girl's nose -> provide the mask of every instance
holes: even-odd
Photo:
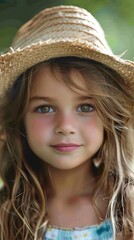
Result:
[[[73,117],[68,114],[69,115],[64,114],[60,114],[60,115],[57,120],[55,124],[55,133],[58,134],[66,135],[75,134],[76,132],[76,122],[75,122]]]

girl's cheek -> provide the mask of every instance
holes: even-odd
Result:
[[[83,132],[84,130],[87,135],[90,133],[90,136],[95,134],[97,132],[103,132],[104,126],[103,128],[103,124],[99,117],[94,116],[93,118],[89,118],[91,119],[84,122],[84,125]]]
[[[38,138],[38,134],[39,136],[40,134],[45,132],[45,133],[49,131],[52,127],[52,121],[49,120],[51,119],[47,119],[42,117],[35,117],[37,118],[33,118],[28,122],[27,120],[27,128],[28,132],[31,132],[33,136],[35,134]]]
[[[90,117],[92,118],[86,119],[86,121],[84,123],[85,128],[87,129],[91,129],[96,127],[97,125],[97,121],[95,117]]]

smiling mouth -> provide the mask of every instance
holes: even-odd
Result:
[[[51,145],[51,147],[52,147],[56,150],[62,152],[68,152],[73,151],[81,147],[82,146],[77,144],[73,144],[69,143],[71,144],[61,144]]]

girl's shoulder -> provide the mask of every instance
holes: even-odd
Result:
[[[113,230],[111,221],[107,219],[103,222],[97,225],[89,226],[82,228],[61,228],[54,226],[49,225],[47,229],[44,237],[43,240],[50,240],[48,239],[55,240],[63,239],[70,240],[95,240],[112,240],[113,238]]]

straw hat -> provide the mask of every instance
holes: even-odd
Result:
[[[57,6],[59,7],[54,7],[43,10],[20,28],[17,33],[9,52],[0,56],[0,96],[4,93],[6,89],[10,87],[19,75],[32,66],[40,62],[56,57],[73,56],[86,58],[90,59],[95,60],[104,64],[118,72],[125,79],[127,86],[134,82],[134,62],[129,61],[121,59],[120,57],[113,54],[105,39],[103,31],[100,25],[94,17],[88,12],[84,9],[78,7],[72,6]]]

